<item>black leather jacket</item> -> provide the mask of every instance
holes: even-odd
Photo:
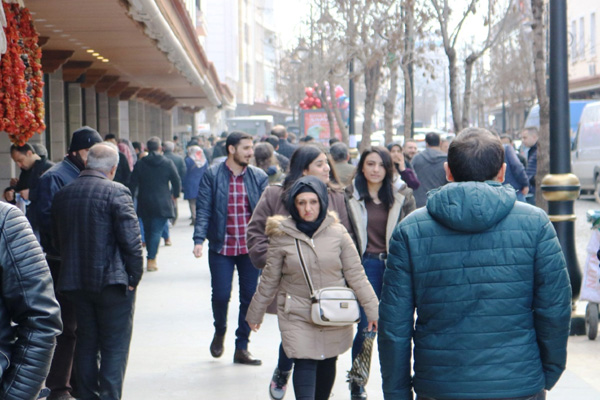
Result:
[[[30,400],[36,398],[48,373],[55,345],[55,337],[61,333],[62,327],[60,316],[60,309],[54,294],[52,279],[42,251],[26,219],[18,209],[5,203],[0,203],[0,400]]]

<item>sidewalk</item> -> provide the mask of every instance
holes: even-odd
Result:
[[[169,400],[190,399],[267,400],[270,378],[276,364],[280,338],[275,315],[267,315],[259,332],[251,335],[250,351],[264,362],[259,367],[234,365],[232,361],[238,312],[237,278],[234,279],[232,298],[229,313],[229,328],[226,339],[224,355],[219,359],[212,358],[209,351],[209,345],[213,335],[210,278],[206,253],[199,261],[192,254],[193,243],[192,238],[193,228],[190,224],[187,202],[179,201],[180,218],[171,232],[172,247],[166,247],[161,243],[158,258],[159,272],[145,273],[138,290],[134,330],[123,396],[126,400]],[[571,338],[569,346],[574,346],[577,357],[569,361],[569,367],[554,390],[548,394],[548,400],[563,400],[567,399],[590,400],[600,399],[600,388],[598,384],[590,385],[583,380],[582,375],[591,382],[590,378],[599,368],[577,364],[575,369],[571,370],[571,362],[577,362],[580,357],[599,358],[590,353],[590,349],[600,349],[600,343],[590,342],[584,337]],[[350,350],[339,357],[336,381],[331,399],[350,399],[345,378],[346,372],[350,367]],[[374,352],[372,375],[367,388],[370,400],[383,400],[377,356]],[[286,399],[294,399],[291,381]]]

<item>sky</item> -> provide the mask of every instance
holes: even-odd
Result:
[[[275,11],[276,27],[280,35],[282,47],[285,49],[291,48],[297,44],[297,38],[302,28],[301,26],[302,20],[306,20],[309,13],[309,2],[305,0],[280,0],[275,2]]]

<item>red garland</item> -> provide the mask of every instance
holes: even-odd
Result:
[[[11,141],[18,145],[24,144],[36,133],[40,133],[44,131],[43,74],[41,68],[41,51],[38,45],[38,35],[34,28],[32,19],[28,9],[20,9],[17,4],[2,3],[6,15],[7,25],[5,32],[7,43],[7,51],[0,59],[0,131],[6,131],[9,135]]]

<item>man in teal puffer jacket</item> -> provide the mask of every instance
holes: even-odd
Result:
[[[419,400],[444,399],[545,399],[545,391],[554,387],[565,367],[571,308],[571,289],[564,258],[552,224],[542,210],[516,200],[515,189],[503,186],[505,167],[502,143],[488,131],[480,128],[469,128],[460,133],[451,144],[445,169],[450,184],[428,193],[427,205],[411,214],[400,223],[392,236],[380,305],[379,350],[385,399],[404,400],[413,399],[413,388]],[[414,375],[411,377],[411,341],[414,342]]]

